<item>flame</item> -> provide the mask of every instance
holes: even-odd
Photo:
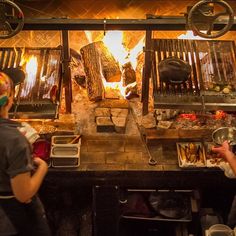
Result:
[[[32,90],[36,82],[36,77],[37,73],[38,63],[36,56],[30,56],[28,60],[25,58],[23,58],[22,62],[21,60],[21,64],[26,64],[25,68],[26,76],[25,80],[24,87],[21,92],[21,97],[27,97]]]
[[[137,66],[137,58],[139,54],[143,51],[144,41],[145,36],[140,40],[134,48],[130,50],[130,51],[125,48],[123,41],[123,32],[121,31],[108,31],[102,40],[106,46],[112,54],[117,61],[119,62],[120,68],[122,68],[122,66],[128,62],[130,62],[134,70]],[[126,95],[126,89],[135,85],[136,85],[136,82],[130,84],[125,87],[123,85],[123,79],[121,76],[121,81],[119,82],[107,82],[103,77],[103,84],[105,89],[105,93],[113,93],[120,94],[120,96],[125,97]]]
[[[114,98],[115,97],[125,97],[125,87],[123,87],[123,83],[122,79],[120,82],[108,82],[104,79],[106,78],[102,78],[103,84],[105,89],[105,93],[108,94],[115,94]]]
[[[134,70],[136,69],[137,65],[137,58],[139,54],[143,51],[144,43],[145,36],[143,36],[136,46],[131,50],[129,56],[129,60],[131,63]]]
[[[92,43],[92,33],[89,31],[85,31],[85,34],[87,39],[89,43]]]
[[[199,36],[195,36],[193,32],[193,31],[190,30],[185,33],[187,34],[182,34],[177,38],[180,39],[194,39],[197,40],[195,39],[204,40],[208,40],[205,38],[203,38]],[[203,30],[202,32],[204,32]]]
[[[123,32],[121,31],[108,31],[102,40],[109,50],[120,64],[121,65],[125,64],[127,62],[128,52],[125,48],[123,42]]]

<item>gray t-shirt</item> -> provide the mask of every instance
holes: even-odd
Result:
[[[20,123],[6,119],[0,118],[0,192],[12,192],[11,188],[10,179],[14,177],[19,174],[29,172],[33,170],[33,165],[30,145],[26,138],[20,132],[17,127],[21,127]]]

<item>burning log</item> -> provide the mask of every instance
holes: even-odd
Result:
[[[86,88],[86,77],[84,69],[84,66],[82,62],[82,58],[80,54],[75,50],[74,49],[70,49],[71,59],[70,68],[71,66],[71,75],[73,79],[74,79],[77,84],[84,88]]]
[[[90,100],[98,100],[102,98],[103,92],[103,85],[102,80],[104,79],[108,82],[119,82],[121,79],[121,72],[119,67],[119,63],[115,59],[103,42],[99,41],[100,42],[95,42],[82,47],[80,51],[83,58],[84,66],[87,77],[87,85],[88,95]]]
[[[138,96],[137,91],[136,74],[135,70],[133,68],[131,63],[129,62],[128,62],[122,66],[122,70],[123,86],[126,87],[125,94],[127,99],[129,99],[133,97],[137,97]]]
[[[116,60],[109,50],[102,41],[98,41],[100,42],[96,42],[96,46],[100,53],[102,70],[104,77],[107,82],[119,82],[121,79],[121,73],[118,61]]]
[[[130,62],[125,63],[122,67],[122,72],[123,82],[123,86],[125,87],[130,84],[136,82],[136,74]]]
[[[81,49],[80,51],[83,58],[84,66],[87,78],[86,83],[88,96],[89,100],[95,101],[100,100],[102,99],[103,91],[103,85],[102,80],[103,76],[101,72],[101,61],[99,51],[98,51],[95,43],[91,43],[82,48]]]

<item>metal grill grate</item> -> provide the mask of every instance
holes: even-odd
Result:
[[[61,83],[61,48],[0,48],[0,69],[19,67],[19,66],[26,72],[26,77],[24,82],[18,89],[16,99],[11,112],[12,116],[16,118],[56,118],[58,115],[58,111]],[[51,89],[55,90],[53,94]]]
[[[233,41],[218,41],[196,40],[168,39],[152,39],[152,48],[153,52],[152,57],[152,70],[153,86],[154,104],[156,108],[185,108],[195,110],[212,109],[235,110],[236,102],[236,80],[235,59],[235,46]],[[159,76],[158,67],[159,62],[168,57],[177,57],[187,62],[192,66],[191,75],[188,80],[180,84],[174,84],[162,81]],[[223,87],[230,86],[230,95],[223,92]],[[219,85],[220,92],[213,88]]]

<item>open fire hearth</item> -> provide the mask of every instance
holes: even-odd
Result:
[[[16,47],[13,41],[9,40],[9,47],[4,46],[8,44],[3,42],[0,51],[0,69],[21,66],[26,74],[26,80],[18,89],[15,103],[11,113],[13,118],[58,118],[59,110],[68,113],[76,113],[76,117],[84,120],[92,113],[92,120],[97,127],[96,131],[118,130],[124,134],[130,107],[137,118],[137,123],[142,125],[141,120],[151,113],[151,117],[154,122],[150,121],[148,127],[162,126],[159,119],[164,113],[162,109],[174,109],[170,113],[190,113],[197,111],[204,113],[219,110],[226,112],[234,112],[236,106],[235,89],[236,76],[235,71],[235,43],[231,40],[215,40],[177,39],[180,33],[185,33],[187,24],[186,16],[163,16],[148,14],[145,19],[141,19],[147,12],[154,13],[149,5],[143,14],[137,19],[122,19],[112,16],[111,19],[107,19],[98,14],[99,19],[54,18],[45,19],[41,18],[25,18],[24,26],[22,31],[23,39],[28,37],[33,46],[21,47]],[[161,78],[158,66],[162,61],[171,57],[180,59],[189,64],[191,69],[189,78],[180,84],[169,83]],[[82,104],[77,111],[72,103],[79,101]],[[219,29],[226,21],[216,22],[215,29]],[[137,3],[133,8],[139,9],[147,3]],[[44,31],[43,37],[38,36],[38,30]],[[63,103],[61,97],[65,100],[65,108],[61,109]],[[167,31],[174,32],[169,39]],[[126,106],[115,105],[124,101]],[[230,30],[235,31],[235,23]],[[124,32],[128,32],[123,40]],[[65,95],[61,92],[65,87]],[[39,47],[35,46],[37,42],[38,38]],[[130,16],[128,11],[125,16]],[[14,27],[14,22],[9,21]],[[182,7],[186,9],[186,3]],[[232,36],[234,32],[229,32]]]

